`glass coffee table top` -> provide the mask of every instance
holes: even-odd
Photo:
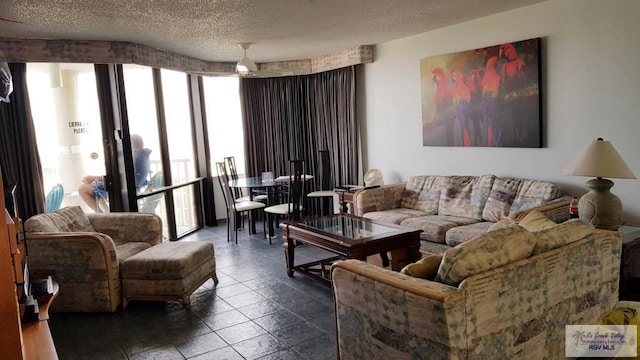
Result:
[[[398,232],[398,228],[393,227],[371,222],[366,219],[356,217],[342,214],[337,214],[327,217],[304,219],[296,222],[296,226],[312,230],[316,230],[338,236],[353,240],[359,240],[394,232]]]

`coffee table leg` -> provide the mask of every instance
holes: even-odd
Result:
[[[287,267],[287,273],[289,277],[293,277],[294,255],[294,251],[295,245],[293,239],[290,238],[284,234],[283,233],[284,241],[283,246],[285,254],[286,261]]]
[[[419,260],[422,256],[419,250],[419,239],[418,244],[414,244],[410,245],[406,248],[402,248],[396,249],[390,251],[391,255],[391,269],[395,271],[399,271],[405,266],[411,263]]]
[[[391,254],[391,270],[400,271],[403,267],[409,263],[408,258],[408,249],[404,248],[390,250]]]

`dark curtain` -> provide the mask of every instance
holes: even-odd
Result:
[[[33,215],[44,212],[44,192],[40,159],[36,143],[35,131],[32,118],[26,79],[26,64],[22,63],[9,63],[13,84],[13,89],[9,103],[0,102],[0,164],[2,170],[5,194],[17,185],[16,192],[17,216],[23,219],[27,219]],[[7,201],[7,207],[12,207],[11,201]]]
[[[360,177],[359,170],[360,147],[359,126],[356,116],[356,67],[347,67],[336,70],[311,75],[273,78],[243,78],[240,82],[240,90],[243,116],[246,170],[248,176],[260,176],[263,171],[273,171],[276,176],[288,174],[288,160],[302,159],[305,163],[305,174],[317,174],[320,167],[319,150],[329,150],[331,162],[331,186],[343,184],[357,184]],[[320,177],[315,177],[315,187],[320,188]]]

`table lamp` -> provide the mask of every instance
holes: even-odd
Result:
[[[562,174],[576,176],[595,176],[585,184],[591,190],[580,198],[578,206],[579,217],[600,229],[617,230],[621,223],[622,204],[619,198],[609,190],[614,185],[613,181],[604,178],[636,179],[635,176],[610,142],[599,138],[590,144],[586,151],[564,170]]]

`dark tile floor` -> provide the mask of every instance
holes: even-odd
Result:
[[[120,310],[112,314],[51,314],[50,325],[55,345],[60,359],[114,359],[161,359],[165,360],[180,359],[279,359],[336,359],[334,311],[331,289],[298,273],[291,279],[287,275],[280,231],[270,246],[262,233],[251,236],[243,230],[239,231],[239,244],[227,243],[225,224],[203,229],[180,241],[205,241],[214,243],[219,284],[215,287],[210,279],[191,296],[192,310],[185,310],[178,302],[151,302],[133,301],[127,310]],[[296,248],[296,264],[324,257],[328,254],[317,248],[304,246]]]

